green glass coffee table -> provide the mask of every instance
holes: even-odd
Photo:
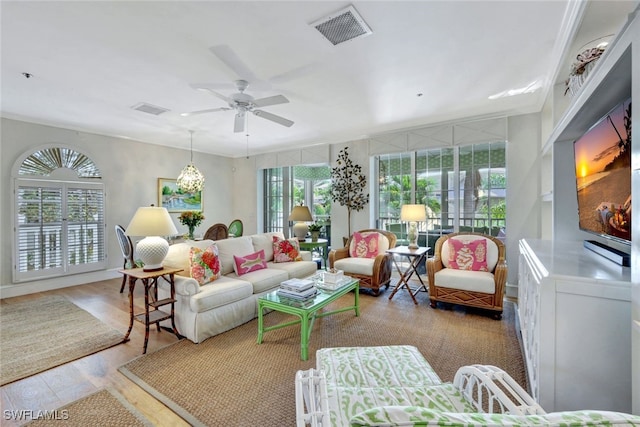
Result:
[[[318,292],[315,297],[306,301],[299,301],[279,296],[276,290],[258,298],[258,333],[257,344],[262,343],[264,332],[298,324],[301,324],[301,360],[308,361],[308,348],[311,332],[315,319],[346,311],[354,310],[356,316],[359,316],[359,280],[346,276],[335,290],[325,288],[316,276],[313,276],[317,284]],[[264,308],[297,316],[300,319],[271,326],[265,327],[263,320]],[[354,305],[330,311],[322,312],[320,310],[351,291],[354,291]]]

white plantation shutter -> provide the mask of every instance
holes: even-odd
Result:
[[[104,193],[101,184],[85,185],[71,184],[66,190],[67,238],[67,262],[71,273],[95,270],[96,265],[103,269],[105,258]]]
[[[14,278],[16,282],[97,270],[106,268],[105,238],[104,187],[101,183],[67,182],[30,179],[16,179],[15,184],[15,213],[16,217]]]

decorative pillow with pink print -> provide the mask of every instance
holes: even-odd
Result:
[[[190,276],[194,279],[201,285],[214,281],[220,277],[221,266],[219,258],[219,253],[218,248],[215,244],[208,246],[205,250],[195,247],[190,247]]]
[[[374,232],[366,233],[354,232],[349,252],[351,257],[358,258],[375,258],[379,252],[379,233]]]
[[[294,261],[298,261],[302,260],[299,244],[297,239],[292,239],[284,240],[277,237],[273,236],[273,241],[274,263],[289,262]]]
[[[250,272],[259,270],[267,268],[264,250],[259,251],[248,255],[242,256],[238,256],[234,255],[234,267],[235,273],[239,276],[246,274]]]
[[[449,268],[462,270],[481,271],[488,271],[487,264],[487,244],[485,239],[478,239],[466,242],[453,238],[447,240],[449,247]]]

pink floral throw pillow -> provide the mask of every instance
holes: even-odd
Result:
[[[481,271],[488,271],[487,264],[487,245],[485,239],[479,239],[466,242],[453,238],[447,239],[449,246],[449,268],[462,270]]]
[[[300,253],[299,244],[297,239],[293,239],[283,240],[273,235],[273,241],[274,263],[289,262],[294,261],[298,261],[302,260]]]
[[[195,247],[190,247],[190,276],[194,279],[201,285],[214,281],[220,277],[221,266],[219,258],[219,253],[218,248],[215,244],[208,246],[205,250]]]
[[[259,270],[267,268],[264,250],[259,251],[245,256],[238,256],[234,255],[234,269],[237,275],[240,276],[246,274],[250,272]]]
[[[350,256],[360,258],[375,258],[379,252],[379,234],[375,232],[363,234],[364,233],[354,232],[351,245],[350,246]]]

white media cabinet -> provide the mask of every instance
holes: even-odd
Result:
[[[631,272],[629,267],[623,267],[583,247],[583,242],[550,240],[522,239],[519,243],[518,317],[522,336],[523,351],[532,395],[547,412],[586,409],[631,412],[631,376],[632,372],[631,331]]]

